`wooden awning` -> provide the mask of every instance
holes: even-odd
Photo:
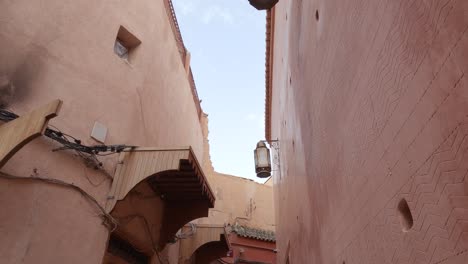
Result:
[[[107,205],[106,210],[110,212],[118,201],[124,199],[129,192],[138,184],[143,181],[146,181],[156,193],[160,195],[161,199],[167,202],[203,201],[211,208],[213,208],[215,199],[214,195],[198,162],[190,146],[181,148],[168,149],[146,148],[136,148],[129,152],[121,153],[114,180]]]

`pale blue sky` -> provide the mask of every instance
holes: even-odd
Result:
[[[250,6],[248,0],[173,0],[174,6],[185,45],[191,53],[191,65],[203,109],[209,116],[209,136],[211,151],[211,157],[215,170],[219,172],[257,180],[254,170],[253,151],[259,139],[264,139],[265,67],[265,12],[257,10]]]

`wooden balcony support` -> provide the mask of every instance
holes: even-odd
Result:
[[[48,121],[52,118],[57,116],[61,107],[62,101],[57,99],[46,105],[14,120],[0,125],[0,167],[1,169],[11,157],[24,146],[34,139],[42,135],[47,127]]]

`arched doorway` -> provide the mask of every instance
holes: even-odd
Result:
[[[189,237],[180,240],[180,255],[181,263],[190,263],[194,256],[196,251],[203,246],[208,244],[213,245],[214,242],[221,242],[220,244],[225,245],[222,257],[226,256],[228,249],[227,242],[225,236],[225,225],[207,224],[191,224],[191,226],[184,227],[183,231],[190,228],[192,235]]]
[[[209,242],[199,247],[193,254],[190,260],[190,264],[208,264],[214,262],[219,259],[226,256],[227,253],[229,249],[227,244],[225,240],[221,240],[223,241],[215,241]]]

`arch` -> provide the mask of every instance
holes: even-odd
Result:
[[[223,256],[226,256],[228,249],[227,242],[225,238],[225,229],[223,225],[196,225],[196,231],[191,237],[181,240],[180,245],[180,255],[182,259],[182,263],[191,259],[192,259],[194,254],[198,249],[207,244],[215,242],[220,242],[226,246]]]
[[[198,264],[202,264],[211,263],[211,262],[226,256],[227,251],[229,250],[227,245],[225,242],[221,241],[213,241],[202,245],[194,252],[191,258],[191,263]]]
[[[130,191],[141,182],[146,181],[167,200],[176,201],[181,201],[193,199],[204,200],[208,202],[210,206],[214,206],[214,195],[196,158],[191,147],[184,147],[182,148],[167,149],[147,148],[135,148],[130,152],[121,153],[114,178],[106,209],[110,212],[119,200],[123,200]]]
[[[161,250],[167,242],[174,240],[175,233],[187,223],[198,218],[208,216],[208,209],[214,207],[214,195],[191,148],[184,148],[166,149],[144,148],[135,148],[131,152],[121,153],[111,189],[105,209],[114,216],[120,222],[117,232],[135,245],[142,251]]]

